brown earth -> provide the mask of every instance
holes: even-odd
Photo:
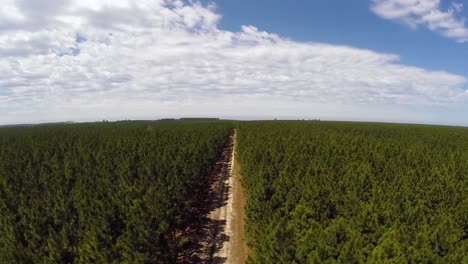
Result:
[[[235,149],[236,131],[234,130],[223,150],[222,153],[210,173],[210,187],[209,192],[204,202],[193,209],[194,218],[197,219],[191,228],[186,232],[186,236],[190,238],[189,246],[179,257],[179,263],[245,263],[248,253],[244,235],[245,225],[244,219],[245,217],[244,210],[246,199],[241,183],[240,169],[235,160]]]
[[[248,249],[245,238],[245,207],[247,198],[244,190],[243,190],[241,182],[242,178],[240,171],[240,167],[236,157],[237,153],[234,153],[235,157],[234,160],[232,176],[233,177],[232,194],[233,197],[232,202],[231,226],[232,234],[230,241],[231,245],[230,249],[231,248],[227,263],[245,263],[247,259],[248,253]]]

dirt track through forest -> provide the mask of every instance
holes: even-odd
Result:
[[[246,197],[241,184],[239,167],[236,162],[236,138],[237,132],[234,130],[210,173],[209,190],[203,202],[194,208],[193,216],[197,219],[187,233],[193,242],[189,248],[179,256],[179,262],[184,263],[245,263],[248,253],[244,235],[245,225],[245,212],[244,212]]]
[[[240,176],[238,168],[235,163],[236,130],[235,129],[213,169],[211,176],[208,206],[203,222],[202,231],[200,235],[198,252],[191,263],[245,263],[247,253],[245,244],[244,233],[244,213],[245,197],[240,182]]]
[[[235,136],[234,141],[233,161],[231,171],[230,185],[231,187],[229,199],[231,206],[231,210],[228,214],[228,224],[231,230],[230,247],[227,263],[239,263],[243,264],[246,262],[248,254],[248,249],[245,238],[245,207],[247,198],[241,183],[241,176],[239,163],[237,161],[237,154],[235,147],[237,143]]]

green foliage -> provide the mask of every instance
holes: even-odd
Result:
[[[220,152],[232,128],[232,124],[220,122],[124,122],[118,123],[40,126],[31,128],[0,128],[0,263],[174,263],[186,239],[180,235],[192,221],[192,208],[207,192],[208,171]]]
[[[468,263],[468,129],[464,128],[406,125],[319,122],[246,122],[239,125],[238,142],[238,151],[243,177],[243,183],[247,191],[248,199],[246,209],[248,243],[252,249],[249,263]]]

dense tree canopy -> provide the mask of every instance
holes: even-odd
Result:
[[[250,263],[468,263],[468,129],[428,126],[315,122],[252,122],[241,124],[238,131],[238,150],[244,183],[248,196],[246,212],[248,243],[252,249]]]
[[[319,122],[281,122],[243,122],[238,125],[238,156],[248,197],[246,209],[248,243],[251,248],[250,263],[468,263],[468,128],[404,125]],[[232,130],[233,123],[218,121],[188,120],[183,122],[169,120],[161,122],[132,122],[37,126],[29,128],[0,128],[0,263],[174,263],[187,246],[187,231],[194,220],[197,203],[206,199],[210,169]]]
[[[208,170],[221,150],[232,128],[231,124],[220,122],[133,122],[69,125],[52,125],[29,128],[0,128],[0,263],[170,263],[175,261],[186,240],[181,236],[191,220],[191,207],[207,192]]]

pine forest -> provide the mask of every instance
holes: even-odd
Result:
[[[0,263],[196,263],[184,257],[193,245],[195,224],[200,221],[203,201],[213,200],[213,170],[218,173],[240,173],[245,197],[245,238],[248,249],[248,263],[468,263],[468,128],[399,124],[310,121],[233,121],[186,119],[187,120],[138,121],[48,125],[0,128]],[[215,259],[216,246],[208,246],[212,255],[206,263],[224,263],[221,258]],[[229,150],[236,160],[232,169]],[[226,234],[221,245],[230,239]]]

